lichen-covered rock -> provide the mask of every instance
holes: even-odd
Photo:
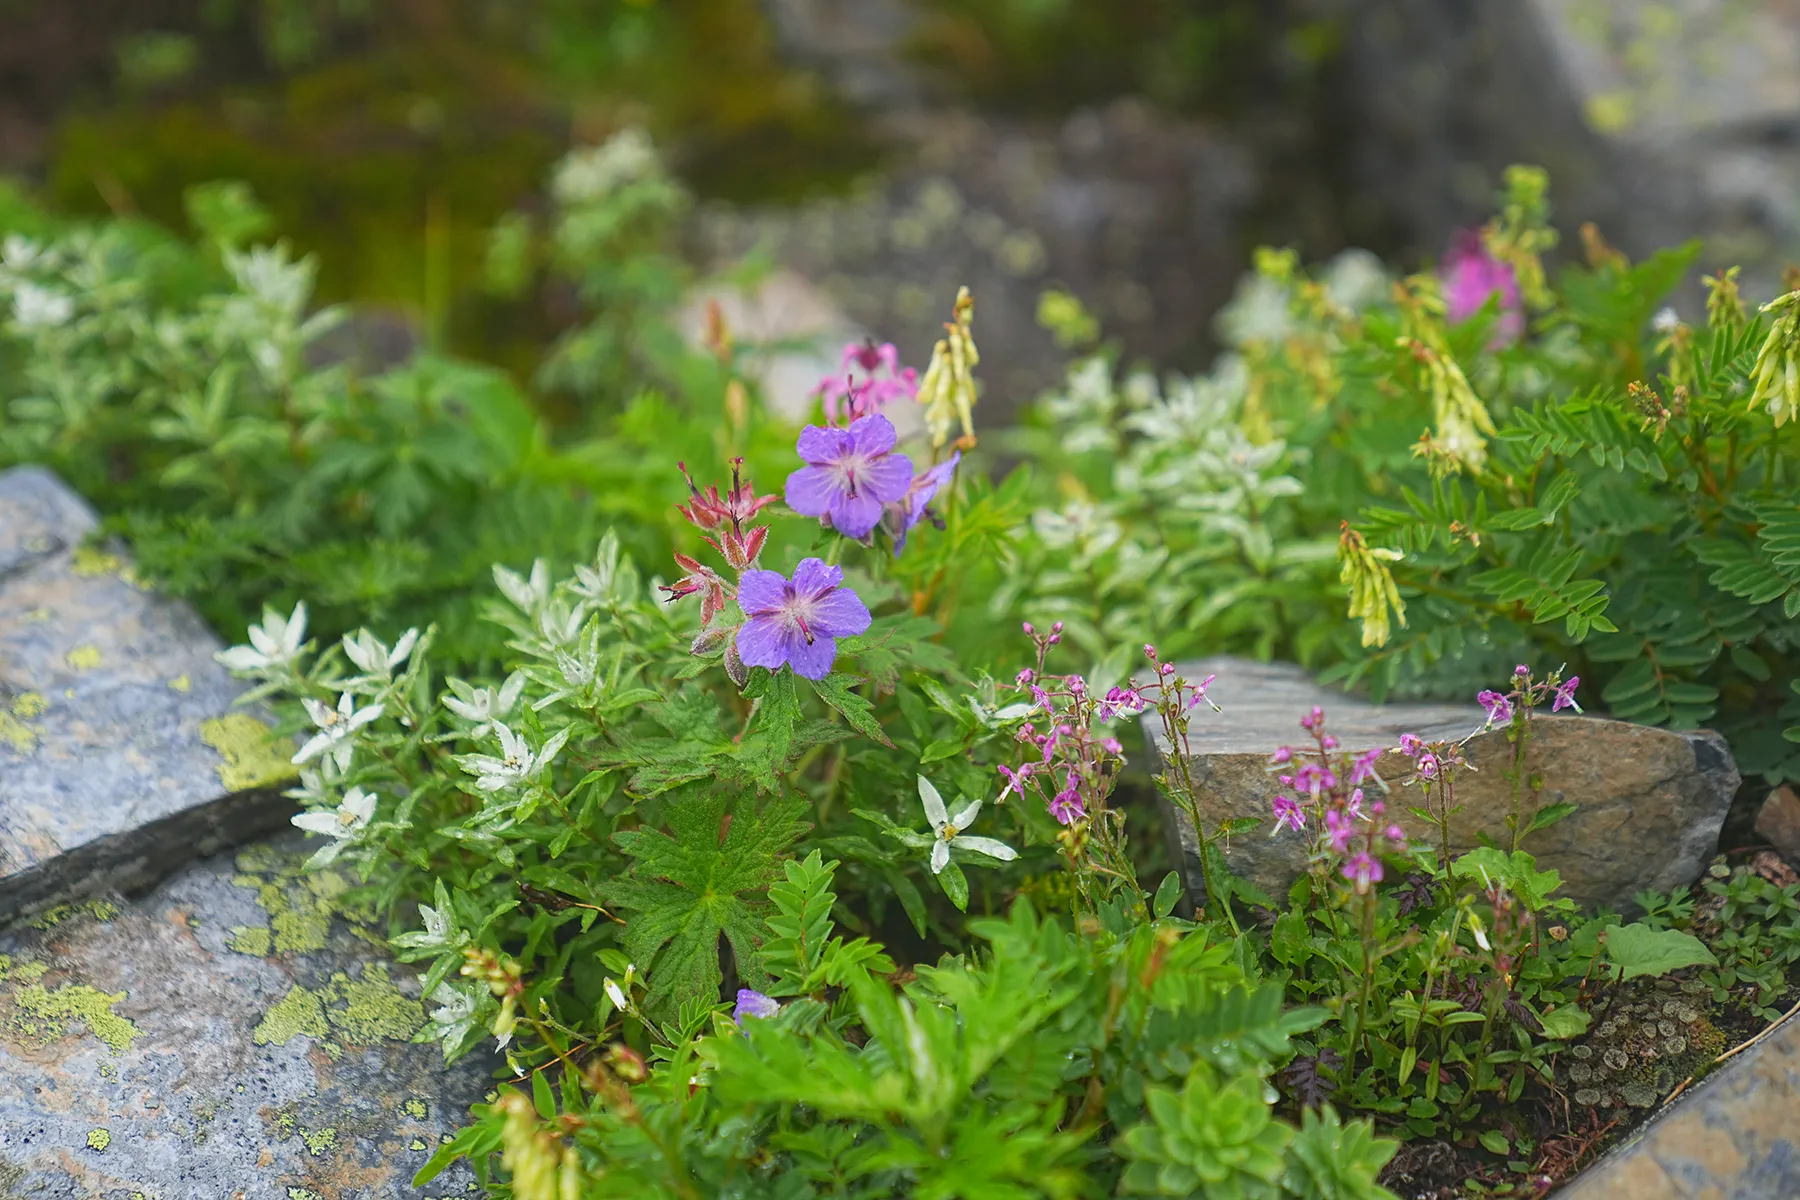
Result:
[[[417,1191],[410,1178],[488,1089],[493,1056],[483,1051],[447,1070],[436,1046],[410,1042],[427,1018],[414,971],[381,958],[374,930],[340,900],[348,881],[330,871],[301,874],[306,849],[293,836],[187,867],[135,902],[96,901],[59,907],[0,939],[0,1196],[166,1200],[365,1200],[466,1194],[472,1180],[460,1166]]]
[[[292,774],[285,749],[269,741],[268,726],[252,713],[230,707],[242,689],[212,658],[220,642],[188,606],[147,592],[122,554],[84,543],[97,521],[82,500],[45,469],[24,466],[0,474],[0,925],[49,905],[106,888],[129,890],[153,882],[175,866],[279,825],[290,808],[275,786]]]
[[[1790,1019],[1749,1049],[1729,1060],[1615,1151],[1582,1174],[1560,1194],[1561,1200],[1609,1200],[1617,1196],[1637,1200],[1699,1200],[1710,1197],[1777,1198],[1800,1196],[1800,1139],[1793,1116],[1800,1101],[1800,1025]]]
[[[1723,738],[1708,731],[1670,731],[1591,717],[1543,716],[1535,722],[1527,770],[1545,783],[1538,806],[1568,801],[1580,805],[1571,816],[1528,837],[1525,846],[1544,868],[1561,872],[1564,894],[1585,906],[1627,907],[1634,892],[1691,883],[1711,856],[1739,777]],[[1197,715],[1190,738],[1202,814],[1210,829],[1229,817],[1269,817],[1271,800],[1281,788],[1267,768],[1268,757],[1279,745],[1300,743],[1299,718],[1317,703],[1326,709],[1328,730],[1353,752],[1397,744],[1402,732],[1430,738],[1461,737],[1482,726],[1483,711],[1474,705],[1426,704],[1378,705],[1319,687],[1300,668],[1221,658],[1185,667],[1191,678],[1217,674],[1210,693],[1225,711]],[[1473,849],[1479,833],[1511,843],[1504,823],[1512,798],[1506,775],[1513,749],[1500,730],[1476,734],[1464,750],[1475,770],[1459,776],[1456,795],[1462,811],[1452,820],[1453,851]],[[1232,839],[1225,856],[1233,872],[1278,896],[1304,867],[1304,847],[1300,838],[1258,832]],[[1196,839],[1188,820],[1164,800],[1166,825],[1177,838],[1191,892],[1200,886]],[[1376,765],[1383,779],[1395,782],[1408,776],[1408,761],[1392,752]],[[1159,753],[1167,753],[1153,714],[1144,725]],[[1420,801],[1398,788],[1390,806],[1402,809]]]

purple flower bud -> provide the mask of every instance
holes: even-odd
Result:
[[[1103,749],[1109,754],[1118,755],[1122,754],[1122,745],[1118,739],[1114,737],[1107,737],[1101,744]]]
[[[736,1005],[734,1012],[734,1019],[741,1028],[745,1017],[753,1017],[763,1019],[774,1017],[781,1009],[780,1003],[765,994],[747,988],[738,990]]]
[[[1423,752],[1423,740],[1415,734],[1408,733],[1400,736],[1398,751],[1408,758],[1417,758]]]
[[[1270,756],[1270,765],[1281,765],[1291,762],[1293,757],[1293,751],[1291,747],[1281,746]]]
[[[1064,624],[1061,620],[1054,622],[1051,628],[1052,634],[1060,634],[1064,628]]]
[[[1026,621],[1022,623],[1022,629],[1025,634],[1030,635],[1034,634],[1035,630],[1031,622]]]
[[[1165,677],[1171,675],[1175,672],[1175,666],[1170,663],[1162,663],[1158,669],[1160,675]]]

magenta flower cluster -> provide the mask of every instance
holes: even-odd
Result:
[[[1385,790],[1386,785],[1377,772],[1377,763],[1387,748],[1378,746],[1355,754],[1345,750],[1335,736],[1326,731],[1325,713],[1316,705],[1299,722],[1311,738],[1311,746],[1277,748],[1268,764],[1283,790],[1274,797],[1271,806],[1275,824],[1271,836],[1284,830],[1303,834],[1311,827],[1313,861],[1331,863],[1359,895],[1384,878],[1383,852],[1405,848],[1408,838],[1399,824],[1384,821],[1385,801],[1367,796],[1365,784]]]
[[[1485,711],[1487,724],[1491,726],[1512,723],[1516,714],[1524,719],[1536,708],[1549,701],[1552,714],[1567,708],[1579,713],[1583,711],[1574,696],[1581,679],[1573,675],[1563,678],[1560,669],[1542,678],[1537,678],[1526,664],[1519,664],[1513,673],[1510,690],[1504,692],[1488,688],[1477,693],[1476,699]]]
[[[1497,349],[1518,340],[1524,330],[1524,318],[1518,281],[1513,268],[1490,253],[1477,231],[1461,230],[1454,238],[1439,267],[1439,275],[1446,305],[1446,317],[1452,323],[1460,323],[1475,315],[1495,296],[1499,297],[1499,316],[1488,348]]]

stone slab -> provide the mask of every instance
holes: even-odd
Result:
[[[1740,778],[1722,737],[1709,731],[1667,731],[1596,717],[1545,716],[1536,722],[1528,768],[1544,777],[1543,805],[1571,800],[1580,806],[1573,815],[1528,837],[1525,847],[1544,867],[1560,870],[1566,895],[1583,905],[1625,909],[1637,890],[1665,890],[1694,881],[1710,858]],[[1377,704],[1320,687],[1299,667],[1218,658],[1182,667],[1189,678],[1217,675],[1210,694],[1224,712],[1199,711],[1189,734],[1203,815],[1210,827],[1231,816],[1269,819],[1271,799],[1281,790],[1266,761],[1278,745],[1299,745],[1305,735],[1297,722],[1315,703],[1326,708],[1328,730],[1353,752],[1394,745],[1408,731],[1428,739],[1461,738],[1483,725],[1483,711],[1473,704]],[[1452,852],[1475,848],[1479,832],[1511,842],[1503,821],[1512,804],[1505,774],[1513,753],[1503,731],[1478,733],[1464,747],[1474,771],[1458,777],[1459,814],[1452,822]],[[1303,840],[1259,831],[1232,840],[1225,854],[1232,871],[1277,896],[1304,867]],[[1187,820],[1164,798],[1164,817],[1193,895],[1200,891],[1197,838]],[[1406,779],[1411,764],[1391,752],[1376,763],[1383,780]],[[1418,793],[1396,786],[1389,800],[1391,811],[1420,803]],[[1168,752],[1154,716],[1146,716],[1145,729],[1160,755]],[[1402,813],[1399,818],[1416,837],[1427,832]]]
[[[1712,1075],[1558,1193],[1559,1200],[1709,1200],[1728,1197],[1738,1200],[1789,1200],[1800,1195],[1800,1125],[1794,1118],[1800,1103],[1800,1022],[1789,1019],[1756,1045],[1723,1064]]]
[[[84,544],[97,520],[85,503],[46,469],[22,466],[0,474],[0,925],[63,900],[108,888],[128,890],[147,885],[180,864],[280,825],[291,808],[275,786],[293,772],[257,717],[231,705],[243,688],[211,657],[221,644],[189,606],[144,590],[122,552]]]
[[[300,874],[307,847],[293,835],[190,865],[133,902],[88,901],[0,937],[0,1131],[0,1197],[65,1200],[371,1200],[465,1197],[478,1189],[461,1165],[416,1190],[410,1178],[485,1094],[497,1056],[485,1048],[447,1069],[437,1046],[408,1040],[426,1019],[417,977],[410,967],[387,963],[372,943],[380,939],[336,900],[348,881],[334,872]]]

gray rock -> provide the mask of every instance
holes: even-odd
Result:
[[[134,902],[95,901],[56,911],[0,941],[0,1196],[168,1200],[362,1200],[467,1194],[475,1185],[461,1165],[416,1191],[410,1179],[487,1090],[495,1056],[484,1050],[447,1069],[436,1046],[410,1042],[427,1017],[413,970],[385,962],[371,944],[379,933],[339,899],[349,880],[330,871],[300,874],[306,850],[297,835],[191,865]]]
[[[1800,1101],[1800,1023],[1787,1019],[1758,1043],[1732,1058],[1710,1077],[1638,1131],[1632,1139],[1580,1175],[1558,1195],[1563,1200],[1605,1200],[1625,1196],[1641,1200],[1699,1200],[1703,1197],[1739,1197],[1755,1200],[1800,1196],[1800,1142],[1792,1115]]]
[[[1709,731],[1670,731],[1592,717],[1545,715],[1535,721],[1527,769],[1544,780],[1540,806],[1571,800],[1580,806],[1571,816],[1526,838],[1525,847],[1543,868],[1560,870],[1564,894],[1585,906],[1628,907],[1634,892],[1649,888],[1665,891],[1693,881],[1712,854],[1739,777],[1723,738]],[[1376,704],[1317,686],[1299,667],[1221,658],[1183,667],[1189,677],[1218,676],[1210,691],[1223,713],[1200,712],[1190,733],[1192,767],[1207,828],[1237,816],[1269,819],[1271,799],[1281,790],[1266,761],[1277,747],[1301,742],[1299,720],[1315,703],[1326,709],[1327,729],[1352,753],[1395,744],[1403,732],[1433,738],[1463,737],[1483,725],[1483,712],[1476,705]],[[1512,802],[1505,776],[1513,751],[1502,730],[1474,735],[1463,750],[1476,771],[1459,775],[1456,793],[1462,811],[1451,821],[1452,853],[1475,848],[1480,832],[1510,845],[1504,820]],[[1303,840],[1292,835],[1269,837],[1265,829],[1232,839],[1224,854],[1231,871],[1277,897],[1304,868]],[[1165,825],[1177,839],[1190,894],[1201,893],[1197,840],[1188,819],[1164,798]],[[1428,832],[1403,810],[1420,802],[1416,793],[1396,786],[1387,798],[1390,814],[1421,839]],[[1376,763],[1383,780],[1407,778],[1410,762],[1392,751]],[[1151,715],[1144,726],[1160,754],[1167,755],[1159,725]]]
[[[0,925],[65,899],[107,888],[130,890],[153,882],[175,866],[279,825],[291,809],[276,785],[293,774],[265,723],[232,703],[242,689],[212,658],[220,643],[187,605],[147,593],[120,552],[83,544],[97,520],[82,500],[45,469],[23,466],[0,474]]]

